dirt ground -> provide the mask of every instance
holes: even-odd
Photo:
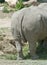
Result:
[[[33,60],[35,61],[31,60],[6,60],[0,59],[0,65],[47,65],[47,60],[41,60],[43,61],[39,60]],[[11,30],[11,17],[13,13],[8,13],[10,14],[4,13],[3,14],[0,10],[0,29],[3,28],[10,28]],[[7,29],[7,33],[5,34],[10,34],[10,33]],[[9,46],[12,46],[10,44],[9,44]],[[7,44],[6,46],[7,48]],[[4,31],[3,32],[4,34]],[[9,48],[11,47],[8,47]],[[11,50],[12,50],[12,49],[11,48]],[[8,50],[8,49],[7,49],[7,50]]]
[[[2,51],[6,53],[6,52],[10,53],[8,52],[12,52],[12,54],[15,49],[14,46],[10,44],[8,39],[12,39],[13,38],[11,32],[11,17],[13,13],[12,12],[10,13],[3,13],[1,10],[0,12],[0,51]],[[2,53],[3,52],[0,52],[0,56]],[[4,35],[5,35],[5,37],[1,37]],[[1,41],[2,38],[4,40]]]
[[[10,13],[3,13],[1,10],[0,13],[0,28],[3,27],[3,28],[6,27],[10,27],[11,25],[11,17],[13,13],[12,12]]]
[[[35,61],[31,60],[19,60],[21,61],[17,60],[18,61],[14,60],[0,60],[0,65],[47,65],[47,60],[33,60]]]

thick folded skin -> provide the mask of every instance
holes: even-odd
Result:
[[[38,57],[36,54],[36,42],[38,42],[38,41],[46,38],[47,36],[47,11],[44,9],[43,9],[39,6],[40,7],[36,6],[30,6],[32,7],[24,8],[14,13],[12,17],[12,26],[11,24],[12,28],[12,34],[15,40],[15,43],[17,50],[18,55],[17,53],[17,59],[22,59],[23,55],[22,50],[22,41],[25,42],[27,42],[28,40],[30,53],[32,59],[37,59]]]

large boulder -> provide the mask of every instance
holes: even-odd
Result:
[[[5,54],[1,51],[0,50],[0,55],[4,55]]]
[[[10,53],[15,54],[16,53],[16,49],[11,43],[10,45],[10,40],[13,41],[14,40],[11,34],[11,29],[9,28],[0,28],[0,51],[2,51],[5,55],[5,53],[12,54]],[[1,20],[1,22],[2,22],[2,21]],[[4,22],[4,21],[3,20],[3,22]],[[1,24],[1,23],[0,22],[0,24]],[[6,23],[6,25],[7,25],[7,24]]]
[[[4,34],[5,35],[0,35],[0,50],[4,52],[5,53],[10,53],[15,54],[16,52],[16,51],[15,47],[11,44],[10,45],[10,40],[13,40],[12,36]]]
[[[38,4],[37,0],[29,0],[22,3],[27,6],[32,5],[38,5]]]
[[[10,5],[8,6],[14,7],[16,4],[18,0],[5,0],[5,2],[6,2]]]

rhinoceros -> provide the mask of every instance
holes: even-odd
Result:
[[[47,10],[47,3],[41,3],[37,6],[43,9]]]
[[[27,42],[28,40],[30,53],[32,59],[37,59],[38,57],[36,53],[36,42],[40,41],[41,40],[46,38],[47,36],[47,11],[44,10],[46,9],[43,9],[37,6],[29,6],[31,7],[24,8],[16,12],[12,15],[12,23],[11,24],[12,28],[11,26],[12,30],[12,34],[15,40],[15,44],[17,51],[17,59],[22,59],[23,58],[22,47],[22,42]]]

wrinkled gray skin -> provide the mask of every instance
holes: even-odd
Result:
[[[47,11],[44,11],[46,10],[39,7],[33,6],[27,8],[23,8],[23,9],[18,11],[13,14],[12,18],[12,22],[11,27],[12,25],[12,33],[14,37],[15,41],[15,43],[17,51],[17,59],[22,59],[23,55],[22,50],[22,42],[27,42],[28,41],[29,42],[29,46],[30,54],[32,59],[37,59],[38,57],[36,54],[36,42],[40,41],[41,40],[46,38],[47,36]]]
[[[47,3],[40,3],[38,6],[38,7],[46,10],[47,12]]]
[[[47,3],[41,3],[38,5],[39,8],[44,9],[45,11],[47,11]],[[40,44],[41,44],[41,42],[42,42],[42,45],[44,48],[47,48],[47,37],[45,39],[39,41]],[[42,41],[43,41],[43,42]]]

